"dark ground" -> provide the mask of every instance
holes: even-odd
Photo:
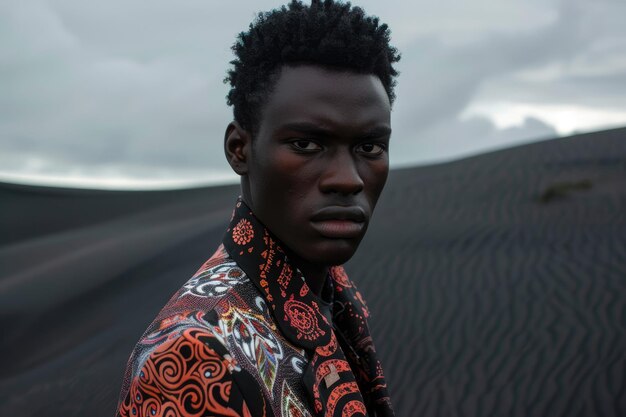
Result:
[[[364,294],[373,313],[370,323],[385,370],[398,416],[626,416],[626,129],[618,129],[517,147],[445,164],[393,171],[365,241],[346,268]],[[219,244],[239,188],[232,186],[173,191],[121,192],[75,190],[0,184],[0,416],[113,416],[127,358],[136,340],[173,292],[187,280]]]

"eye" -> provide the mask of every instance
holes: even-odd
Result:
[[[384,144],[372,143],[366,143],[359,145],[357,148],[357,152],[370,156],[377,156],[381,154],[386,150],[386,146]]]
[[[298,139],[291,142],[290,142],[293,147],[297,150],[299,151],[310,152],[320,150],[323,148],[318,144],[310,140],[302,139]]]

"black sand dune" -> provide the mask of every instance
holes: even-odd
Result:
[[[518,147],[441,165],[393,171],[365,242],[347,268],[364,293],[374,314],[371,323],[399,416],[626,416],[626,128]],[[149,192],[84,191],[0,184],[0,416],[113,416],[126,359],[138,337],[169,297],[212,252],[220,240],[237,193],[237,187]]]

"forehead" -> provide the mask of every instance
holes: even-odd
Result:
[[[262,110],[261,119],[261,127],[277,127],[284,123],[299,122],[306,121],[336,127],[356,128],[369,127],[376,125],[390,125],[390,104],[389,99],[380,79],[372,74],[362,74],[346,71],[341,71],[314,66],[285,66],[281,70],[274,88]]]

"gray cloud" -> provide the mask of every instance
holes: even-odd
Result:
[[[121,176],[197,178],[199,173],[228,172],[221,147],[224,128],[232,116],[224,98],[228,89],[222,82],[231,57],[229,49],[237,32],[245,29],[256,12],[281,5],[276,1],[218,2],[190,0],[183,3],[155,0],[147,8],[145,1],[86,2],[77,0],[15,1],[0,4],[0,49],[6,51],[0,58],[0,171],[48,174],[98,176],[117,173]],[[462,120],[461,113],[478,100],[516,100],[541,103],[575,103],[626,108],[624,89],[625,67],[618,62],[626,50],[626,32],[618,16],[625,15],[624,4],[614,1],[528,1],[502,2],[483,0],[462,5],[451,2],[376,2],[371,0],[355,2],[391,25],[395,42],[403,51],[397,101],[393,114],[394,129],[392,161],[400,165],[444,159],[554,134],[546,120],[528,119],[519,126],[499,131],[490,120],[478,117]]]
[[[479,116],[476,116],[462,120],[455,119],[442,121],[431,125],[419,133],[420,139],[403,145],[403,149],[397,150],[396,144],[392,144],[392,156],[408,153],[412,155],[411,160],[395,157],[395,161],[399,166],[411,165],[416,162],[425,164],[450,160],[455,158],[470,156],[488,150],[504,148],[528,142],[532,139],[547,139],[555,137],[557,133],[553,127],[539,119],[528,117],[519,125],[503,129],[499,129],[488,119]],[[450,150],[455,150],[452,157]]]
[[[603,7],[594,7],[591,13],[586,2],[571,1],[561,3],[553,20],[544,27],[535,27],[513,33],[485,32],[480,39],[459,45],[446,46],[444,42],[434,37],[419,39],[407,48],[412,54],[405,56],[395,120],[394,139],[402,138],[394,145],[399,156],[396,161],[402,164],[409,164],[417,160],[424,162],[460,156],[525,140],[549,137],[557,132],[545,121],[530,118],[520,126],[499,131],[487,120],[474,118],[464,121],[459,117],[468,106],[478,99],[506,100],[527,99],[540,103],[607,105],[616,95],[614,91],[603,93],[597,87],[600,82],[610,89],[611,84],[618,91],[623,89],[623,85],[614,85],[603,75],[585,78],[590,84],[590,88],[580,88],[571,76],[560,74],[548,81],[533,81],[520,77],[520,72],[539,69],[551,65],[562,65],[578,68],[578,63],[591,53],[598,53],[597,46],[608,38],[626,40],[626,30],[614,22],[614,17],[625,5],[609,2]],[[595,32],[593,23],[608,21],[603,30]],[[626,109],[626,102],[621,95],[619,105]],[[624,70],[616,76],[615,82],[620,82]],[[607,54],[598,54],[605,59]]]

